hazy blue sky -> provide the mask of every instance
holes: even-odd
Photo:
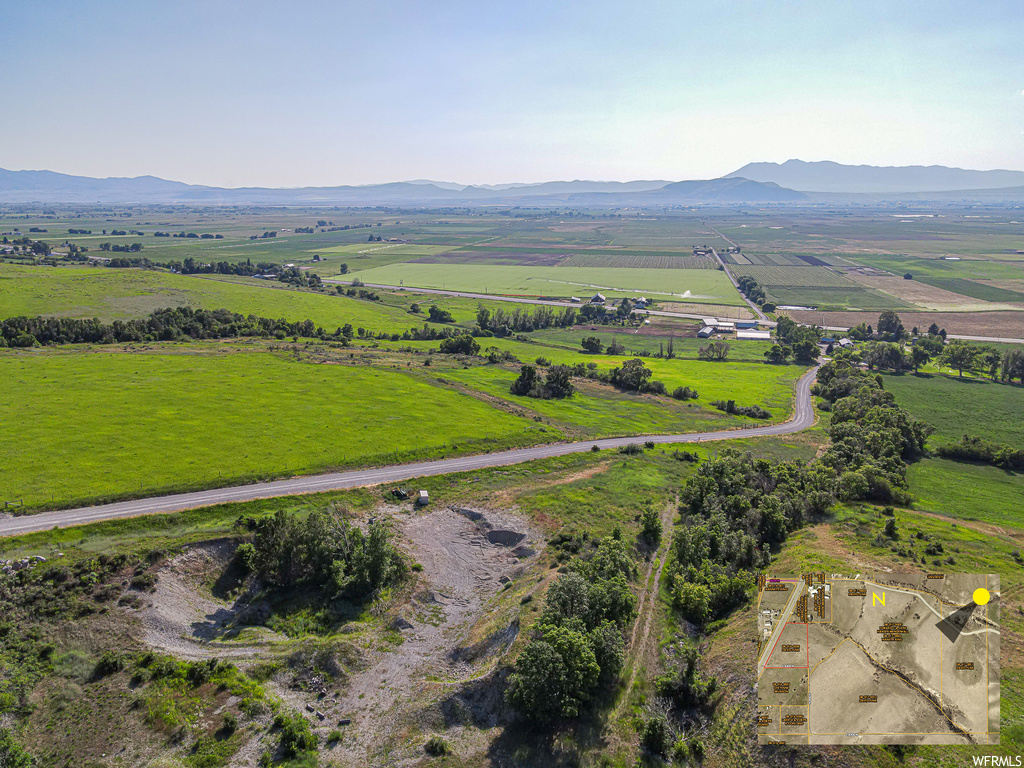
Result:
[[[983,3],[817,0],[813,2],[639,2],[502,0],[394,2],[221,2],[217,0],[3,0],[0,11],[0,168],[45,169],[94,176],[151,174],[197,184],[286,186],[356,183],[425,178],[477,183],[563,179],[709,178],[730,172],[750,161],[800,159],[879,164],[944,164],[975,168],[1024,168],[1024,3],[987,0]]]

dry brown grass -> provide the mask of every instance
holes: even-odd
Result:
[[[753,315],[748,308],[740,306],[671,302],[662,303],[658,308],[664,311],[691,314],[698,314],[704,316],[720,318],[753,319]]]
[[[968,307],[975,307],[979,304],[978,300],[958,294],[914,280],[908,280],[894,276],[871,276],[852,271],[845,273],[847,277],[866,287],[873,288],[926,309],[955,311],[959,308]]]
[[[906,328],[918,327],[922,332],[933,323],[955,335],[970,335],[1003,338],[1024,338],[1024,311],[989,311],[985,312],[899,312],[900,319]],[[799,322],[851,327],[863,322],[874,325],[878,322],[879,312],[831,312],[809,311],[788,311],[789,315]]]

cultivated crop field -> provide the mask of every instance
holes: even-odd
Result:
[[[994,311],[978,309],[972,312],[918,312],[899,309],[899,315],[905,328],[917,327],[921,330],[926,329],[933,323],[953,334],[1001,338],[1024,338],[1024,311]],[[831,326],[852,327],[862,322],[873,325],[878,322],[878,309],[874,311],[813,311],[789,310],[785,312],[799,322]]]
[[[636,254],[630,255],[610,253],[600,255],[574,254],[557,266],[566,267],[615,268],[648,269],[718,269],[718,262],[713,257],[672,255],[664,254]]]
[[[856,285],[846,278],[826,268],[810,266],[741,266],[732,271],[738,275],[749,275],[765,288],[785,287],[804,288],[834,288],[857,289]]]
[[[457,265],[403,263],[362,271],[358,278],[365,283],[501,294],[532,296],[587,296],[599,291],[609,297],[631,296],[640,293],[657,299],[680,298],[690,302],[742,305],[742,301],[724,273],[716,270],[694,269],[675,270],[653,269],[530,267],[483,265],[473,268]]]

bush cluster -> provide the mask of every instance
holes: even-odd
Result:
[[[511,705],[525,717],[542,722],[577,716],[596,700],[599,689],[606,688],[618,677],[624,659],[624,632],[636,615],[636,598],[628,583],[637,575],[634,561],[622,539],[610,536],[603,539],[589,557],[575,557],[562,575],[548,590],[542,615],[527,646],[520,655],[509,678],[507,697]]]
[[[750,406],[739,406],[731,399],[726,401],[718,400],[712,401],[711,405],[717,409],[730,414],[740,415],[758,419],[766,419],[771,418],[771,413],[762,407],[756,405]]]
[[[320,590],[329,597],[344,597],[355,600],[366,599],[379,589],[393,585],[404,579],[408,569],[385,524],[378,520],[371,522],[365,533],[347,521],[340,509],[316,509],[305,518],[279,510],[274,516],[243,524],[255,531],[252,541],[239,547],[236,557],[241,566],[256,573],[267,586],[280,590],[306,587]]]

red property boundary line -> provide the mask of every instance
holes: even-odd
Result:
[[[806,630],[807,639],[805,648],[807,653],[807,666],[803,667],[789,666],[766,666],[762,669],[809,669],[809,624],[803,623]],[[785,626],[772,648],[769,654],[769,659],[778,644],[785,629]],[[787,622],[786,626],[793,624],[802,624],[798,622]]]

